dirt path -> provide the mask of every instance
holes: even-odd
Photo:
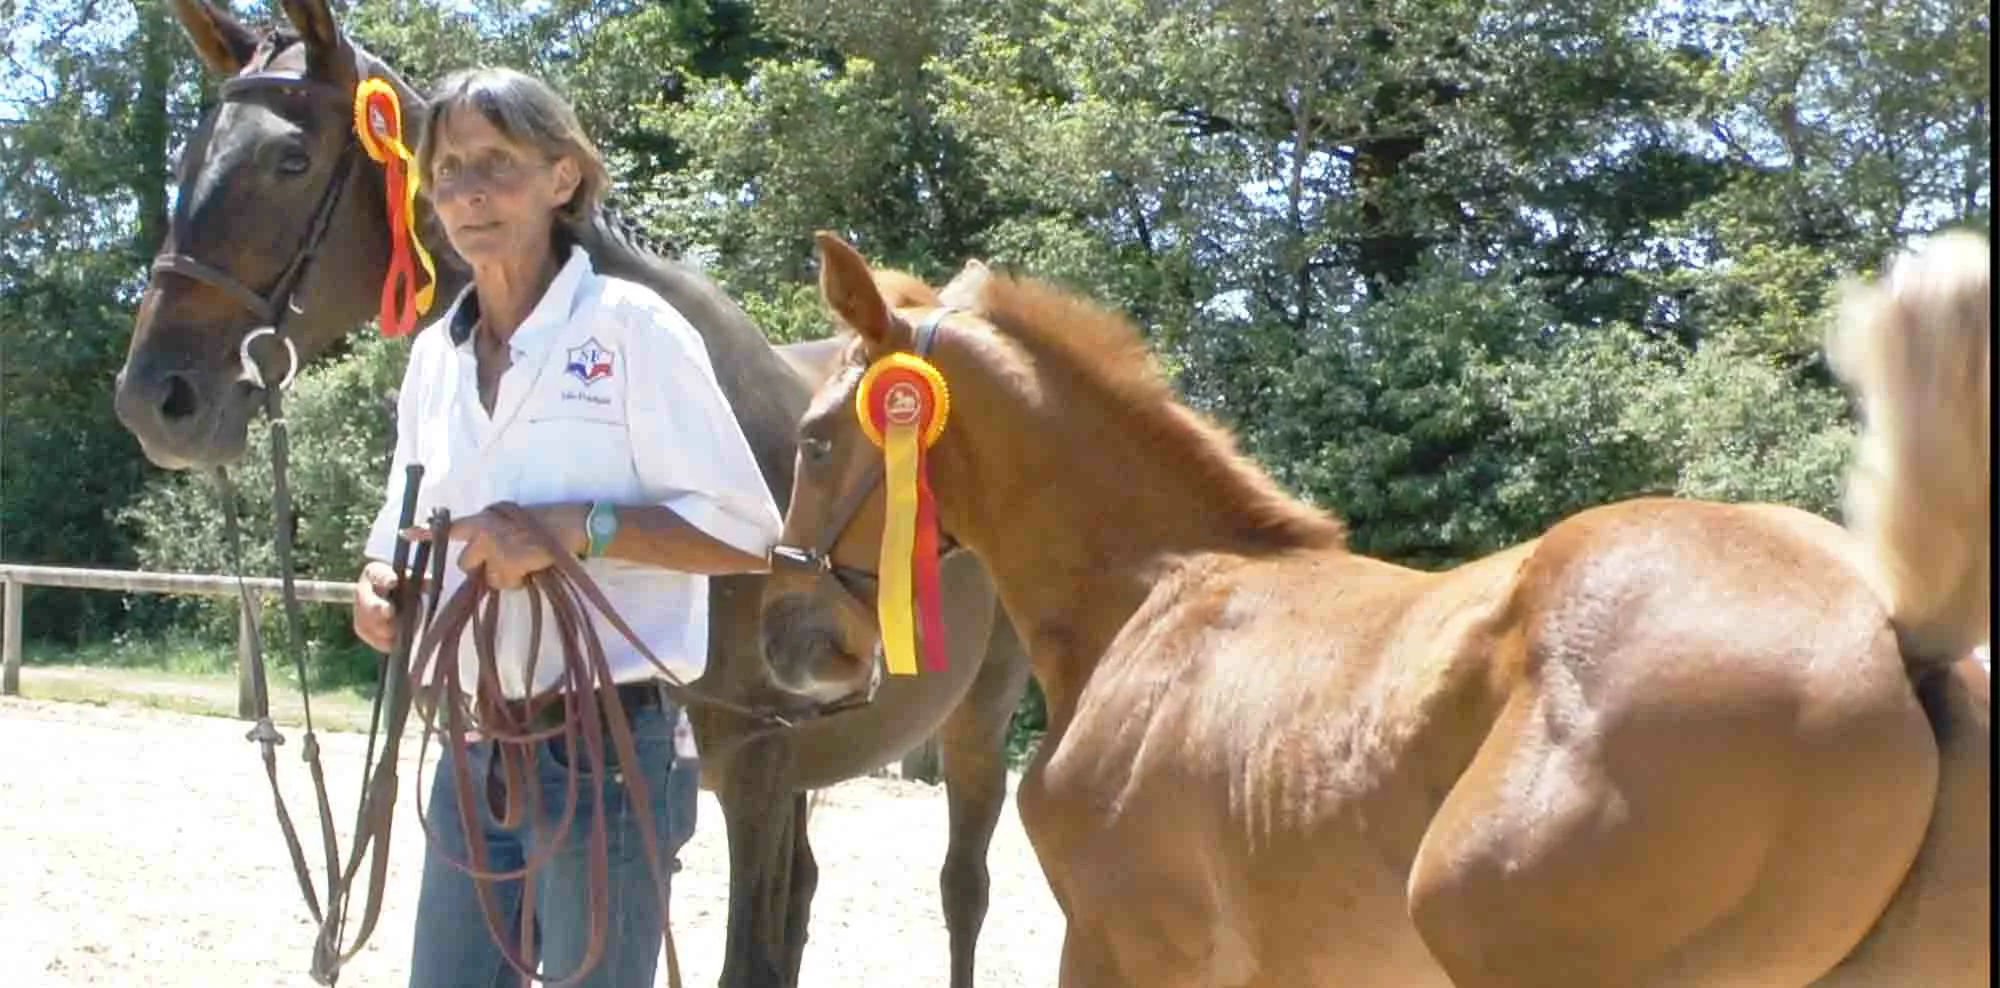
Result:
[[[0,700],[0,955],[0,986],[310,986],[306,972],[312,931],[284,853],[259,759],[240,722],[121,705],[99,706],[32,700]],[[941,789],[894,780],[863,778],[824,792],[811,828],[822,871],[803,977],[806,985],[942,985],[947,975],[947,947],[934,879],[943,855],[945,804]],[[1061,923],[1009,802],[991,856],[993,903],[978,954],[982,987],[1054,985]],[[689,985],[715,985],[719,971],[726,897],[726,856],[718,806],[703,792],[699,826],[674,885],[675,931]],[[386,914],[368,948],[342,973],[343,988],[402,988],[422,841],[406,785],[399,801]],[[322,732],[320,741],[339,820],[350,822],[365,736]],[[309,847],[319,838],[295,729],[278,762],[287,798]],[[407,746],[402,778],[414,778],[414,746]]]

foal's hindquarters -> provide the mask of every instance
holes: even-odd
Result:
[[[1935,810],[1917,859],[1884,915],[1861,944],[1814,988],[1889,988],[1906,985],[1942,988],[1983,988],[1992,984],[1990,942],[1992,932],[1991,853],[1991,793],[1993,740],[1990,728],[1990,680],[1988,671],[1969,659],[1919,685],[1918,693],[1936,729],[1940,767]]]
[[[1606,508],[1552,529],[1520,580],[1523,664],[1497,722],[1429,827],[1410,876],[1410,916],[1457,988],[1721,986],[1805,988],[1838,969],[1828,984],[1949,986],[1987,983],[1987,707],[1957,683],[1931,685],[1938,722],[1926,714],[1882,605],[1837,527],[1790,510],[1683,504],[1662,510]]]

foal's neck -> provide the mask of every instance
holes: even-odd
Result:
[[[1248,557],[1339,545],[1338,524],[1284,500],[1273,504],[1255,483],[1232,484],[1228,471],[1244,469],[1226,451],[1214,452],[1168,435],[1175,423],[1131,414],[1101,395],[1055,393],[1061,384],[1016,372],[979,374],[952,381],[962,435],[950,450],[940,445],[940,467],[957,475],[953,490],[939,494],[960,538],[979,553],[992,576],[1010,618],[1025,639],[1037,676],[1051,704],[1052,728],[1062,725],[1105,653],[1164,580],[1172,579],[1191,560],[1216,556]]]

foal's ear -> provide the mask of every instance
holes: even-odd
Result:
[[[978,299],[992,273],[987,265],[979,259],[973,258],[967,260],[962,270],[949,281],[940,293],[942,302],[955,308],[971,310],[978,308]]]
[[[258,39],[254,33],[240,24],[228,11],[207,0],[173,0],[173,10],[201,60],[211,72],[226,77],[237,75],[253,55],[258,45]]]
[[[896,317],[883,297],[866,260],[851,246],[832,232],[820,231],[815,235],[821,258],[820,287],[824,303],[864,341],[872,355],[910,348],[911,336],[908,326]]]
[[[326,0],[280,0],[284,12],[304,41],[307,50],[309,75],[351,91],[359,82],[352,48],[341,34]]]

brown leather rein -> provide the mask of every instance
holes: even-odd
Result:
[[[530,575],[524,588],[531,613],[526,681],[533,684],[543,638],[543,604],[554,617],[562,687],[523,701],[510,701],[501,691],[495,645],[499,593],[490,589],[482,570],[472,570],[440,610],[433,592],[431,612],[421,620],[426,629],[409,673],[412,682],[434,683],[413,699],[425,723],[424,745],[434,732],[440,734],[451,762],[459,818],[465,822],[469,861],[450,863],[473,876],[488,929],[510,965],[527,979],[566,985],[590,972],[600,958],[610,926],[608,837],[602,804],[607,788],[622,775],[643,836],[642,847],[657,890],[671,986],[682,985],[670,920],[667,873],[655,839],[656,829],[648,782],[639,770],[637,747],[601,641],[584,605],[595,609],[656,668],[659,688],[687,706],[707,706],[763,722],[768,730],[790,726],[783,718],[710,695],[687,685],[658,659],[618,613],[579,563],[529,511],[505,501],[484,510],[521,528],[549,553],[555,565]],[[534,937],[535,884],[528,879],[564,844],[583,794],[580,781],[587,777],[594,786],[588,852],[590,934],[578,970],[558,980],[535,975]],[[469,822],[479,818],[474,787],[483,785],[496,821],[509,829],[527,825],[539,835],[544,827],[533,769],[537,744],[560,737],[569,753],[563,811],[552,832],[519,870],[495,871],[488,866],[483,833]],[[490,894],[490,881],[522,880],[519,950],[509,947]],[[467,738],[474,731],[497,748],[488,779],[472,779],[467,757]],[[459,655],[470,630],[479,674],[471,695],[461,685]],[[418,552],[448,538],[449,515],[439,511],[432,519],[432,538]],[[431,553],[430,587],[442,587],[444,552]],[[406,657],[415,620],[400,620],[398,650]],[[392,774],[379,828],[387,835],[394,789]],[[605,738],[608,734],[618,767],[606,778]],[[417,811],[427,836],[435,839],[422,807],[420,779]]]

